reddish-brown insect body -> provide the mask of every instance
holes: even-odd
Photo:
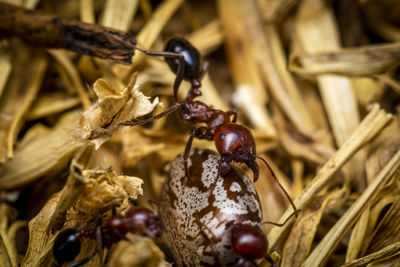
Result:
[[[107,228],[119,231],[121,234],[125,234],[129,232],[144,236],[147,236],[153,238],[157,238],[161,236],[161,225],[158,216],[154,212],[150,210],[145,208],[140,207],[138,208],[132,209],[124,216],[115,216],[111,218],[108,224]]]
[[[53,255],[55,260],[58,264],[62,264],[71,261],[79,254],[81,247],[81,237],[95,238],[97,242],[97,247],[93,254],[85,258],[75,262],[70,265],[76,267],[86,263],[92,259],[97,253],[101,249],[105,247],[109,248],[116,243],[123,239],[128,232],[139,235],[146,236],[153,238],[157,238],[161,236],[161,223],[158,217],[154,212],[147,209],[138,207],[140,208],[133,208],[124,216],[113,216],[105,227],[98,225],[95,230],[83,230],[79,231],[75,229],[68,228],[60,232],[56,238],[53,247]]]
[[[232,226],[231,233],[231,240],[232,246],[234,250],[237,254],[250,259],[258,259],[264,257],[267,252],[268,245],[266,237],[261,228],[257,224],[256,226],[244,224],[237,224]]]

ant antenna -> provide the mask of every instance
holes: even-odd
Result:
[[[278,223],[269,221],[265,221],[260,223],[259,224],[260,227],[265,224],[269,224],[274,225],[280,227],[284,226],[293,216],[296,216],[297,218],[297,214],[300,210],[298,209],[296,210],[287,218],[286,219],[283,223]]]
[[[120,125],[129,126],[136,126],[146,124],[158,119],[159,119],[170,114],[176,110],[180,107],[185,103],[179,102],[177,103],[176,103],[159,114],[144,120],[133,119],[123,122],[120,123]]]
[[[145,54],[146,55],[157,57],[158,56],[169,58],[178,58],[179,62],[178,69],[176,75],[176,76],[173,87],[174,89],[174,98],[176,103],[177,101],[177,95],[179,87],[184,77],[185,61],[185,60],[184,56],[178,53],[163,51],[157,51],[142,49],[133,44],[126,41],[120,38],[116,37],[119,41],[127,45],[133,49],[137,50]]]
[[[261,160],[265,163],[269,170],[273,178],[279,186],[289,201],[291,205],[293,208],[295,217],[297,218],[298,216],[297,214],[299,210],[296,207],[293,201],[286,190],[285,189],[279,181],[274,172],[270,166],[267,162],[266,160],[261,157],[257,155],[255,155],[255,157]]]

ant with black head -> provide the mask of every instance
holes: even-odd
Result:
[[[202,60],[200,53],[192,44],[183,38],[173,38],[168,40],[166,45],[164,51],[158,51],[142,49],[133,44],[127,42],[121,39],[119,40],[122,42],[136,50],[140,51],[146,55],[156,57],[164,57],[166,62],[171,70],[176,76],[173,87],[175,102],[178,102],[178,98],[177,94],[182,80],[190,81],[192,88],[201,88],[201,79],[208,67],[208,64]]]
[[[141,120],[135,119],[121,123],[121,125],[132,126],[145,124],[168,115],[176,110],[180,110],[180,114],[182,119],[191,123],[204,123],[207,125],[193,128],[186,146],[184,154],[185,172],[187,174],[187,162],[194,137],[213,141],[221,157],[217,175],[226,175],[231,169],[230,163],[233,161],[244,163],[251,169],[254,175],[254,182],[257,181],[259,174],[259,167],[255,159],[259,159],[264,162],[271,173],[273,178],[278,184],[288,199],[294,210],[297,211],[296,207],[288,194],[278,180],[268,163],[261,157],[256,154],[256,148],[254,138],[250,131],[245,127],[236,123],[237,116],[235,110],[224,111],[212,108],[200,101],[194,99],[202,95],[199,89],[201,85],[200,79],[204,73],[205,67],[196,48],[184,39],[176,38],[169,41],[166,46],[166,51],[173,53],[178,53],[185,58],[183,68],[182,61],[175,58],[165,58],[170,68],[177,76],[177,81],[184,79],[190,81],[192,86],[186,98],[183,102],[177,102],[173,105],[161,113],[147,119]],[[176,100],[177,91],[179,86],[175,88],[176,80],[174,86],[174,95]]]
[[[95,230],[79,230],[72,228],[65,229],[58,234],[53,245],[53,257],[57,264],[61,265],[72,261],[77,257],[81,250],[82,238],[84,237],[96,239],[97,244],[94,252],[89,256],[67,266],[74,267],[80,266],[88,262],[103,248],[109,248],[114,244],[125,238],[125,236],[128,232],[131,233],[152,238],[158,238],[161,236],[162,230],[161,222],[158,216],[152,211],[146,208],[141,207],[137,207],[129,210],[125,216],[118,215],[114,215],[104,227],[99,223]]]

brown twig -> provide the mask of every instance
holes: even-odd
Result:
[[[89,24],[74,20],[64,19],[59,17],[38,12],[3,3],[0,3],[0,36],[17,36],[33,46],[40,46],[48,48],[65,48],[79,53],[106,59],[110,59],[123,64],[130,64],[134,51],[131,46],[136,44],[135,38],[129,34],[113,29],[94,24]]]

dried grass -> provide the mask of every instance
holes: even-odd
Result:
[[[225,110],[236,108],[239,114],[239,121],[251,129],[255,136],[258,154],[264,154],[301,211],[299,218],[290,220],[284,227],[267,226],[270,256],[284,266],[396,266],[400,255],[400,198],[399,167],[400,163],[399,106],[400,85],[398,75],[400,36],[399,5],[396,0],[379,1],[315,0],[256,0],[246,1],[234,0],[200,1],[166,0],[156,6],[145,0],[103,1],[83,0],[64,3],[47,1],[25,1],[24,6],[67,17],[74,17],[86,22],[100,24],[135,34],[139,48],[161,50],[170,36],[184,36],[194,44],[211,65],[202,82],[202,101],[216,108]],[[149,58],[136,50],[130,66],[61,50],[30,47],[15,38],[3,38],[0,44],[0,266],[50,266],[53,260],[51,253],[52,243],[59,230],[66,227],[93,228],[100,216],[108,218],[114,209],[122,213],[129,207],[129,199],[136,199],[142,206],[158,197],[169,161],[184,150],[190,128],[175,115],[159,120],[149,127],[120,127],[121,122],[165,109],[172,104],[172,85],[175,77],[161,58]],[[108,258],[110,266],[169,266],[162,251],[150,239],[130,236],[109,251],[103,250],[85,266],[99,266]],[[261,167],[260,179],[256,186],[263,206],[264,220],[283,222],[293,211],[265,168]],[[96,246],[94,240],[85,240],[80,258],[90,255]],[[194,146],[215,149],[212,142],[195,140]],[[28,224],[30,242],[25,249],[21,242]],[[185,97],[189,85],[184,83],[179,93],[180,100]]]

